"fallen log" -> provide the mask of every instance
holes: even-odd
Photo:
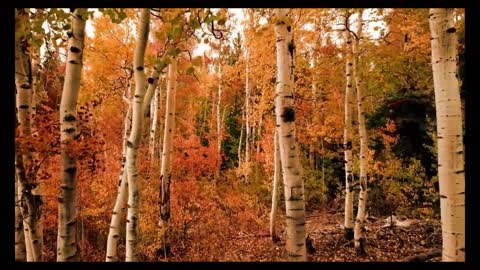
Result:
[[[430,259],[438,257],[442,255],[441,249],[435,249],[428,252],[422,253],[415,255],[410,256],[403,259],[402,261],[405,262],[423,262]]]

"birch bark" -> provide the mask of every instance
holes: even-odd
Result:
[[[286,205],[286,246],[289,261],[306,261],[305,228],[304,182],[301,176],[301,168],[295,136],[295,113],[293,96],[294,78],[294,43],[288,16],[285,9],[275,9],[276,19],[275,29],[276,39],[276,51],[277,77],[275,93],[275,105],[276,125],[278,129],[279,143],[283,176],[285,201]]]
[[[429,21],[431,33],[432,63],[435,97],[437,125],[438,151],[438,172],[440,192],[440,199],[442,230],[442,261],[465,261],[465,186],[464,153],[462,130],[462,117],[461,104],[457,74],[457,40],[453,17],[453,9],[437,8],[431,8],[429,14]]]

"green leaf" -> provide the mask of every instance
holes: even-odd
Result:
[[[62,28],[63,30],[67,30],[71,29],[71,25],[68,23],[66,24],[64,24]]]
[[[194,73],[194,67],[193,66],[189,66],[186,71],[187,74],[190,75]]]
[[[127,15],[124,11],[120,11],[118,14],[118,18],[120,21],[120,22],[124,20],[127,16]]]
[[[180,51],[180,49],[178,48],[170,48],[167,53],[169,55],[174,56],[174,57],[179,55]]]

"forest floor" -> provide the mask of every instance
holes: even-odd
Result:
[[[386,225],[386,217],[381,218],[369,217],[366,221],[366,255],[358,256],[353,246],[353,241],[346,241],[343,236],[343,211],[318,210],[306,214],[306,227],[307,233],[312,241],[309,250],[308,261],[323,262],[366,262],[370,261],[389,262],[401,261],[410,256],[441,249],[441,230],[439,221],[430,219],[413,219],[399,218],[400,223],[405,224],[409,222],[408,226],[393,226]],[[268,218],[263,225],[258,226],[258,232],[239,232],[235,235],[222,236],[225,242],[221,244],[224,249],[220,255],[206,260],[213,261],[285,261],[285,239],[284,216],[278,216],[278,228],[280,240],[274,243],[268,233]],[[176,246],[172,250],[175,255],[167,259],[171,261],[190,261],[193,250],[187,246]],[[434,258],[429,261],[435,261],[441,258]]]

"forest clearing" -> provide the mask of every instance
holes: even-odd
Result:
[[[15,261],[177,262],[182,261],[290,261],[335,262],[465,261],[465,178],[464,151],[465,9],[351,8],[272,9],[182,8],[16,8],[15,13],[15,86],[16,108],[15,150]]]

